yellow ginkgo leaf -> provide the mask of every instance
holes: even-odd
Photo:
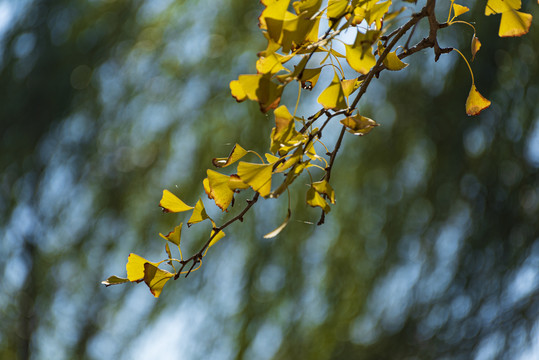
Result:
[[[488,0],[485,10],[485,15],[502,14],[499,31],[499,37],[512,37],[521,36],[528,33],[532,20],[532,16],[533,15],[517,11],[521,8],[521,0]]]
[[[241,180],[237,174],[232,174],[231,176],[230,174],[228,185],[231,190],[241,190],[249,188],[249,185],[245,183]]]
[[[162,238],[175,244],[179,246],[180,244],[181,238],[181,234],[183,223],[180,223],[180,225],[176,226],[173,231],[169,232],[166,236],[160,233],[159,234]]]
[[[265,197],[269,195],[271,191],[272,164],[258,164],[252,163],[240,162],[238,166],[238,175],[243,182],[248,184],[252,187],[254,191],[258,192],[261,196]]]
[[[327,195],[329,199],[332,204],[335,204],[335,193],[333,189],[329,183],[325,180],[321,181],[312,183],[312,186],[318,193]]]
[[[169,191],[165,189],[163,192],[162,198],[159,204],[159,206],[163,208],[163,212],[170,212],[174,213],[186,211],[193,209],[193,207],[187,205],[177,197]]]
[[[272,53],[264,57],[261,57],[257,60],[256,65],[257,72],[261,74],[275,74],[280,71],[286,69],[282,64],[281,59],[284,56]]]
[[[224,212],[228,207],[232,201],[234,195],[234,191],[229,187],[229,176],[227,175],[221,174],[215,171],[208,169],[207,174],[209,190],[210,190],[208,194],[209,198],[214,200],[216,205]]]
[[[150,289],[151,292],[156,298],[160,296],[163,288],[167,281],[174,276],[174,274],[164,270],[160,269],[155,265],[151,263],[144,263],[144,281]]]
[[[383,61],[383,63],[386,67],[389,70],[394,71],[398,71],[403,69],[407,67],[408,65],[409,64],[403,62],[396,54],[396,52],[390,52]]]
[[[341,83],[343,89],[344,95],[348,98],[354,91],[358,89],[362,82],[363,81],[359,81],[356,79],[351,79],[347,80],[342,80]]]
[[[335,19],[341,17],[345,12],[348,5],[348,0],[328,0],[328,4],[327,15],[330,19]]]
[[[108,287],[108,286],[120,284],[124,283],[129,282],[129,279],[125,278],[121,278],[113,275],[114,276],[111,276],[105,280],[101,282],[104,285]]]
[[[271,74],[258,74],[254,75],[240,75],[237,80],[230,81],[230,87],[232,96],[239,102],[249,99],[258,102],[262,111],[266,112],[277,107],[279,103],[283,89],[283,87],[271,81]]]
[[[340,121],[347,129],[346,130],[352,134],[361,136],[369,133],[374,127],[379,126],[375,121],[369,118],[357,114],[346,118]]]
[[[528,33],[532,22],[532,15],[514,10],[515,11],[509,11],[502,13],[499,31],[499,37],[516,37],[521,36]]]
[[[291,215],[291,211],[292,210],[288,209],[287,215],[283,223],[278,227],[272,231],[263,236],[267,239],[269,238],[272,238],[278,235],[287,225],[289,221]]]
[[[460,5],[455,3],[453,3],[453,8],[454,16],[455,18],[469,11],[469,8],[465,6]]]
[[[348,108],[345,100],[345,95],[342,86],[341,82],[338,77],[336,72],[331,84],[320,94],[317,101],[326,109],[338,110]]]
[[[202,199],[199,199],[195,206],[195,207],[191,216],[187,224],[189,228],[192,224],[194,224],[210,218],[207,214],[204,205],[202,201]]]
[[[214,229],[212,229],[210,237],[213,237],[211,241],[208,246],[208,250],[211,247],[224,237],[227,235],[221,229],[216,235]]]
[[[474,35],[473,39],[472,40],[471,45],[472,61],[474,60],[476,53],[480,50],[481,46],[481,43],[478,38]]]
[[[231,152],[227,158],[215,158],[211,161],[215,167],[221,168],[226,167],[237,161],[247,154],[248,152],[242,147],[239,144],[235,144]]]
[[[325,213],[329,213],[331,209],[329,205],[323,197],[316,191],[314,187],[312,187],[308,190],[307,194],[307,198],[306,201],[309,206],[314,207],[318,207],[322,208]]]
[[[488,0],[485,9],[485,15],[500,14],[507,11],[512,10],[519,10],[521,7],[521,0]]]
[[[477,90],[475,84],[472,84],[472,86],[467,99],[466,104],[466,113],[470,116],[477,115],[483,110],[490,106],[491,102],[482,96]]]
[[[371,45],[375,43],[379,33],[378,31],[368,31],[364,34],[358,31],[353,45],[349,45],[345,44],[347,61],[354,70],[362,74],[367,74],[376,63],[376,59],[373,55]]]
[[[129,281],[134,282],[141,282],[144,278],[144,264],[151,262],[145,259],[138,255],[131,253],[128,258],[128,261],[126,265],[127,277]],[[158,265],[152,262],[152,264],[156,266]]]
[[[319,9],[321,5],[322,1],[323,0],[301,0],[299,1],[295,1],[293,4],[294,9],[298,15],[302,15],[305,17],[309,18],[313,16]]]

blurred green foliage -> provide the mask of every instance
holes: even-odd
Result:
[[[435,64],[431,52],[414,56],[403,74],[383,74],[362,106],[362,112],[383,125],[364,138],[347,137],[331,178],[338,200],[322,227],[314,226],[320,212],[305,208],[303,195],[292,196],[293,217],[288,227],[275,239],[261,238],[287,215],[284,201],[262,201],[243,223],[235,225],[207,257],[202,270],[170,284],[157,302],[145,289],[134,286],[104,288],[98,283],[112,273],[121,273],[130,250],[152,257],[163,241],[157,235],[176,226],[177,217],[161,215],[157,206],[163,188],[177,187],[191,204],[203,193],[200,183],[213,157],[226,155],[235,142],[252,149],[267,148],[272,119],[259,113],[257,104],[238,104],[230,97],[228,83],[242,73],[253,72],[256,53],[266,45],[255,24],[262,5],[248,0],[215,1],[31,0],[0,3],[5,19],[0,66],[0,255],[0,358],[4,359],[127,359],[159,356],[220,359],[470,359],[514,359],[529,354],[538,337],[539,200],[539,92],[537,56],[536,5],[524,4],[534,16],[531,33],[520,39],[495,38],[499,20],[481,15],[481,5],[472,14],[483,46],[473,64],[478,89],[494,104],[477,118],[466,118],[463,105],[470,85],[466,65],[454,54],[445,55]],[[444,45],[468,49],[470,36],[465,29],[449,28],[440,35]],[[202,243],[209,229],[188,232],[193,251]],[[208,208],[219,219],[219,209]],[[307,115],[312,108],[299,109]]]

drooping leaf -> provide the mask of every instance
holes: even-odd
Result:
[[[101,282],[103,284],[108,287],[108,286],[120,284],[125,283],[131,281],[127,278],[122,278],[112,275],[114,276],[111,276],[105,280]]]
[[[339,110],[347,108],[345,97],[341,82],[338,77],[336,72],[331,84],[320,94],[317,101],[326,109]]]
[[[469,11],[469,8],[465,6],[460,5],[455,3],[453,3],[453,6],[452,6],[455,18]]]
[[[213,237],[211,241],[208,246],[208,249],[218,242],[220,240],[226,236],[226,234],[221,229],[215,236],[215,231],[216,230],[212,229],[210,237]]]
[[[367,74],[376,63],[376,60],[372,52],[371,46],[375,43],[379,35],[379,31],[369,31],[364,34],[358,31],[353,45],[345,45],[346,51],[346,59],[350,66],[356,71],[362,74]]]
[[[276,109],[274,113],[276,126],[272,129],[271,138],[270,151],[284,155],[294,148],[301,145],[302,141],[306,138],[296,130],[293,116],[289,112],[287,108],[283,105]]]
[[[210,218],[207,214],[204,205],[202,201],[202,199],[199,199],[188,222],[187,223],[188,227],[189,227],[194,224],[205,220]]]
[[[226,167],[237,161],[247,154],[248,152],[242,147],[238,144],[235,144],[227,158],[215,158],[211,161],[215,167],[221,168]]]
[[[187,211],[193,209],[193,207],[187,205],[175,195],[169,191],[165,189],[163,192],[162,198],[160,201],[159,206],[163,208],[163,212],[170,212],[174,213]]]
[[[259,164],[243,162],[240,162],[238,166],[238,175],[243,182],[248,184],[257,192],[264,197],[268,196],[271,191],[271,184],[272,166],[274,165],[268,164]]]
[[[326,179],[321,181],[312,183],[312,186],[318,193],[327,195],[329,199],[332,204],[335,204],[335,193],[333,189]]]
[[[481,46],[481,43],[478,38],[474,35],[474,36],[472,39],[471,45],[472,61],[474,60],[476,53],[480,50]]]
[[[346,127],[348,132],[352,133],[352,134],[361,136],[369,133],[374,127],[379,126],[375,121],[369,118],[357,114],[355,115],[341,120],[341,123]]]
[[[267,239],[277,236],[287,225],[289,221],[291,215],[291,211],[292,210],[288,209],[287,215],[283,223],[278,227],[272,231],[263,236]]]
[[[329,205],[323,197],[316,191],[314,187],[310,187],[310,188],[307,192],[307,197],[306,201],[309,206],[314,207],[318,207],[322,208],[325,213],[329,213],[331,209]]]
[[[470,116],[477,115],[483,110],[490,106],[491,102],[482,96],[477,90],[475,84],[472,84],[472,86],[467,99],[466,104],[466,113]]]
[[[148,262],[144,264],[144,282],[146,283],[154,297],[158,298],[160,295],[164,286],[168,280],[174,276],[174,274],[164,270],[160,269],[155,265]]]
[[[209,198],[214,200],[216,205],[223,211],[225,211],[231,203],[234,196],[234,192],[229,186],[229,176],[222,174],[212,170],[208,169],[207,172],[208,179],[208,183],[210,191],[208,194]]]
[[[181,238],[181,234],[183,223],[180,223],[180,225],[176,226],[173,231],[170,232],[166,235],[161,234],[163,233],[159,233],[159,234],[162,238],[175,244],[179,246],[180,244]]]
[[[408,65],[409,64],[403,62],[396,54],[396,52],[389,52],[383,62],[383,63],[386,67],[389,70],[394,71],[398,71],[403,69],[407,67]]]
[[[356,79],[352,79],[346,80],[346,79],[341,81],[341,83],[345,97],[348,98],[354,91],[358,89],[362,82]]]

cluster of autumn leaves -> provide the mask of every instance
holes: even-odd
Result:
[[[387,45],[381,39],[391,21],[403,12],[405,7],[391,12],[392,0],[329,0],[326,7],[321,9],[323,0],[300,0],[290,4],[291,0],[260,0],[265,7],[259,18],[259,26],[267,40],[267,48],[258,54],[255,74],[242,75],[230,83],[231,94],[239,102],[249,99],[258,103],[262,112],[273,110],[275,124],[270,135],[270,152],[263,157],[236,144],[228,157],[213,159],[213,165],[219,169],[237,163],[236,173],[227,175],[208,168],[203,184],[206,195],[224,212],[234,203],[234,194],[249,188],[264,198],[276,198],[284,192],[303,171],[311,167],[317,167],[327,172],[329,162],[316,154],[314,145],[318,142],[319,129],[312,126],[314,121],[323,114],[339,112],[345,117],[339,122],[353,135],[364,135],[378,125],[375,121],[359,114],[351,106],[350,97],[361,85],[364,78],[373,68]],[[106,286],[130,282],[145,282],[155,297],[159,296],[166,281],[197,269],[183,270],[186,263],[192,260],[192,265],[200,267],[201,259],[212,246],[226,235],[208,215],[201,198],[194,206],[189,206],[169,191],[164,189],[160,205],[164,211],[174,213],[192,211],[187,226],[207,220],[213,224],[208,243],[202,250],[199,257],[184,259],[180,248],[182,223],[167,235],[159,234],[165,241],[166,259],[155,263],[131,253],[126,264],[127,278],[112,276],[103,282]],[[290,83],[297,82],[302,89],[310,91],[317,85],[322,69],[329,64],[335,73],[331,83],[321,91],[317,101],[324,108],[308,119],[296,116],[280,103],[284,88]],[[529,31],[532,15],[520,12],[521,0],[487,0],[485,15],[501,14],[499,36],[521,36]],[[310,175],[311,183],[306,193],[306,203],[313,207],[320,207],[325,214],[330,211],[330,204],[335,204],[335,193],[325,176],[315,183]],[[491,104],[477,91],[472,74],[472,87],[466,102],[467,115],[477,115]],[[381,62],[382,69],[397,71],[404,69],[409,64],[403,63],[396,50],[388,52]],[[332,41],[342,32],[350,29],[356,33],[353,44],[344,44],[345,55],[333,48]],[[451,0],[447,24],[465,23],[474,28],[472,24],[456,19],[470,9]],[[343,59],[360,75],[352,79],[345,79],[341,63]],[[312,56],[321,52],[323,59],[318,67],[307,67]],[[481,46],[474,29],[472,44],[472,61]],[[290,217],[290,208],[285,222],[265,237],[275,237],[286,225]],[[272,176],[278,173],[285,173],[284,181],[273,187]],[[261,160],[255,163],[239,161],[250,152]],[[171,254],[169,242],[178,247],[180,259],[175,259]],[[327,20],[327,30],[320,36],[321,20]],[[159,268],[163,262],[172,267],[173,273]],[[293,70],[285,67],[296,58]],[[417,0],[403,0],[412,3]]]

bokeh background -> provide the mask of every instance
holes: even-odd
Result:
[[[0,0],[0,359],[14,359],[258,359],[539,359],[539,81],[537,3],[525,1],[523,9],[535,15],[530,33],[523,38],[497,39],[498,16],[483,17],[483,1],[467,2],[474,10],[462,19],[474,19],[483,46],[472,66],[479,91],[493,102],[479,117],[467,118],[463,106],[471,84],[466,64],[453,52],[434,64],[432,50],[408,58],[410,66],[400,73],[383,73],[360,103],[361,112],[382,124],[366,137],[347,136],[331,177],[338,198],[323,226],[316,226],[320,211],[305,207],[303,183],[292,191],[293,220],[276,239],[261,237],[281,223],[286,213],[286,199],[260,201],[244,220],[227,229],[227,237],[210,250],[202,268],[187,278],[168,283],[160,299],[154,299],[144,284],[104,288],[99,282],[112,274],[124,276],[127,256],[132,251],[154,261],[165,257],[159,232],[166,233],[185,218],[161,212],[157,204],[165,187],[192,204],[204,194],[201,184],[212,157],[227,155],[234,143],[262,152],[268,147],[273,118],[259,112],[256,104],[234,102],[227,85],[240,74],[255,72],[256,52],[266,47],[256,24],[262,5],[253,0]],[[457,46],[468,55],[472,30],[463,24],[440,31],[441,46]],[[201,225],[184,232],[185,251],[198,249],[210,230]],[[316,88],[298,111],[306,117],[318,110]],[[331,147],[338,129],[336,124],[322,139]],[[283,103],[294,107],[296,89],[284,95]],[[217,220],[225,217],[206,200],[207,211]],[[448,2],[439,1],[440,20],[446,18]],[[319,81],[327,85],[333,74],[327,68]],[[423,23],[412,39],[419,41],[426,28]]]

